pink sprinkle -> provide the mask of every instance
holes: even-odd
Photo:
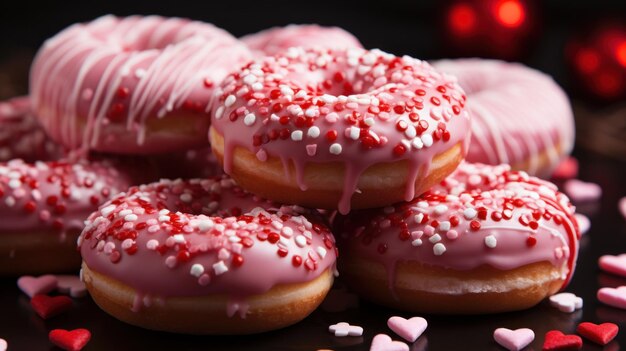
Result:
[[[619,208],[620,212],[625,219],[626,219],[626,197],[622,197],[619,201]]]
[[[316,154],[317,144],[310,144],[306,145],[306,150],[308,155],[310,156],[314,156]]]
[[[325,120],[329,123],[335,123],[339,117],[337,113],[333,112],[325,116]]]
[[[575,158],[570,156],[563,160],[557,167],[553,172],[552,177],[558,179],[569,179],[574,178],[578,175],[578,171],[579,167],[578,160]]]
[[[450,230],[446,233],[446,237],[451,240],[457,239],[458,237],[458,232],[455,230]]]
[[[263,162],[267,161],[268,157],[267,153],[264,149],[260,149],[256,154],[257,159]]]
[[[580,180],[576,179],[569,179],[564,185],[564,190],[573,201],[579,202],[592,201],[597,200],[601,197],[602,193],[601,187],[597,184],[589,182],[584,182]]]
[[[578,224],[581,235],[587,233],[590,228],[591,223],[588,217],[582,214],[577,213],[574,215]]]
[[[424,234],[428,237],[432,236],[434,234],[435,230],[435,228],[429,225],[427,225],[424,229]]]

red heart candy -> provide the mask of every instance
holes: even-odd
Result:
[[[49,332],[49,340],[55,345],[65,350],[70,351],[80,351],[89,341],[91,337],[91,333],[86,329],[77,329],[69,331],[62,329],[55,329]]]
[[[30,302],[31,306],[35,311],[41,318],[46,319],[55,316],[64,312],[68,310],[72,307],[73,303],[69,297],[65,296],[59,296],[51,297],[46,295],[38,294],[33,297]]]
[[[542,351],[555,351],[574,350],[578,350],[582,348],[582,340],[579,336],[575,335],[564,335],[561,331],[555,330],[551,330],[546,333]]]
[[[582,322],[577,328],[577,332],[584,337],[592,341],[601,345],[605,345],[615,338],[619,330],[618,325],[611,323],[605,323],[598,325],[593,323],[587,322]]]

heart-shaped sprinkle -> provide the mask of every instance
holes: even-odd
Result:
[[[49,340],[55,345],[65,350],[70,351],[80,351],[89,341],[91,337],[91,333],[86,329],[77,329],[69,331],[62,329],[55,329],[49,332]]]
[[[526,328],[522,328],[514,330],[509,329],[505,328],[499,328],[494,331],[493,337],[495,341],[500,345],[505,348],[511,351],[518,351],[529,345],[533,341],[535,337],[533,330]]]
[[[605,345],[615,338],[619,330],[618,326],[613,323],[603,323],[599,325],[593,323],[587,322],[582,322],[577,328],[577,333],[590,340],[601,345]]]
[[[30,302],[31,306],[34,310],[41,318],[46,319],[53,317],[62,313],[68,310],[72,307],[73,303],[69,297],[65,296],[58,296],[52,297],[45,295],[40,294],[33,297]]]
[[[599,267],[603,270],[607,272],[626,277],[626,254],[621,254],[616,256],[612,255],[605,255],[600,257],[599,262]]]
[[[573,201],[578,202],[594,201],[600,198],[602,194],[602,188],[597,184],[589,182],[585,182],[577,179],[571,179],[566,181],[564,185],[564,189],[567,194]]]
[[[7,341],[1,338],[0,339],[0,351],[6,351],[8,347],[8,345]]]
[[[378,334],[373,338],[371,346],[369,351],[408,351],[409,347],[406,343],[398,341],[393,341],[388,335],[384,334]]]
[[[607,287],[599,289],[597,293],[597,297],[599,301],[610,306],[619,308],[626,309],[626,286],[621,286],[617,288],[613,288]]]
[[[575,335],[564,335],[561,331],[555,330],[551,330],[546,333],[544,342],[542,350],[545,351],[577,350],[582,349],[582,340],[579,336]]]
[[[565,159],[557,166],[552,175],[553,178],[560,179],[568,179],[573,178],[577,176],[579,167],[578,160],[575,158],[570,156]]]
[[[626,219],[626,197],[622,197],[619,201],[618,206],[620,212],[625,219]]]
[[[57,281],[58,281],[57,286],[58,291],[63,294],[68,294],[72,297],[77,298],[86,296],[87,290],[85,284],[81,281],[79,277],[74,275],[56,275]]]
[[[329,331],[338,337],[351,336],[361,336],[363,333],[363,328],[359,326],[354,326],[345,322],[341,322],[336,324],[329,326]]]
[[[26,294],[31,298],[38,294],[46,294],[56,289],[57,285],[57,280],[55,276],[51,275],[44,275],[39,277],[25,276],[20,277],[17,282],[18,287]]]
[[[410,342],[414,342],[424,332],[427,327],[427,322],[425,318],[419,317],[413,317],[407,320],[407,319],[398,316],[394,316],[389,319],[387,323],[388,327],[398,335],[404,339]]]
[[[578,213],[577,212],[574,216],[578,224],[581,235],[583,235],[587,233],[590,228],[591,224],[591,223],[590,219],[586,216],[582,214]]]
[[[583,300],[579,297],[574,294],[570,293],[561,293],[550,296],[549,299],[551,306],[556,307],[560,311],[569,313],[573,312],[578,309],[582,308],[583,304]]]

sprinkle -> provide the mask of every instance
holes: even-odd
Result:
[[[424,215],[423,213],[419,213],[415,215],[414,218],[415,223],[419,224],[423,221]]]
[[[441,205],[437,205],[434,209],[434,213],[438,215],[441,215],[447,212],[448,211],[448,207],[446,205],[440,204]]]
[[[423,243],[421,239],[416,239],[414,240],[413,240],[411,244],[416,247],[419,246],[423,245],[421,244]]]
[[[432,135],[428,134],[425,134],[421,136],[421,140],[424,146],[428,147],[432,146],[433,142],[433,140]]]
[[[330,153],[336,155],[337,155],[341,154],[342,150],[342,148],[341,144],[337,143],[334,143],[330,146],[329,151]]]
[[[155,249],[159,246],[159,242],[153,238],[146,243],[146,248],[150,250],[157,250]]]
[[[295,237],[295,241],[298,246],[302,248],[302,247],[306,246],[306,239],[303,235],[299,235]]]
[[[191,275],[199,278],[204,272],[205,270],[203,265],[196,263],[191,266],[190,273]]]
[[[125,222],[126,221],[129,222],[136,221],[138,218],[138,216],[134,214],[129,214],[124,217]]]
[[[497,245],[497,240],[494,235],[490,235],[486,237],[485,236],[484,242],[485,240],[485,245],[490,248],[495,248]]]
[[[463,213],[464,217],[468,220],[474,219],[476,217],[477,213],[477,211],[473,208],[466,208]]]
[[[439,234],[435,234],[429,238],[429,241],[432,243],[436,243],[442,240],[441,236]]]
[[[440,222],[438,229],[441,231],[446,232],[450,230],[451,225],[449,221],[444,221]]]
[[[291,133],[291,139],[294,141],[301,141],[303,138],[303,132],[300,130],[296,130]]]
[[[316,249],[317,254],[319,255],[321,259],[324,259],[327,253],[327,251],[324,247],[318,246]]]
[[[192,195],[188,193],[184,193],[179,196],[180,200],[186,203],[188,203],[192,201],[193,199]]]
[[[317,144],[309,144],[307,145],[306,146],[306,151],[308,156],[316,156]]]
[[[318,127],[314,126],[313,126],[309,128],[307,132],[307,135],[312,138],[315,138],[319,137],[320,133],[320,129]]]
[[[246,126],[250,126],[254,124],[256,120],[256,118],[255,114],[251,113],[248,113],[244,118],[244,123]]]
[[[434,255],[439,256],[445,253],[446,249],[445,245],[441,244],[443,243],[438,243],[433,246],[433,251]]]
[[[224,107],[229,107],[233,105],[236,101],[236,97],[233,95],[229,95],[225,100],[224,105],[226,106]]]
[[[216,275],[220,275],[227,272],[228,271],[228,267],[225,265],[224,261],[219,261],[216,263],[212,265],[213,269]]]
[[[100,210],[101,214],[105,217],[106,217],[116,209],[116,206],[114,205],[108,205]]]

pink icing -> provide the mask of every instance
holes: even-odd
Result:
[[[165,18],[156,16],[119,18],[108,15],[85,24],[74,24],[45,42],[34,60],[30,77],[33,106],[42,124],[51,137],[68,147],[129,154],[143,154],[186,149],[207,145],[206,133],[209,125],[209,101],[215,86],[232,70],[251,57],[249,50],[228,33],[209,24],[176,18]],[[158,130],[147,130],[146,122],[164,118],[172,123],[193,123],[192,132],[174,134],[164,127]],[[195,117],[176,121],[183,114]]]
[[[363,48],[358,39],[348,32],[338,27],[324,27],[316,25],[298,25],[292,24],[284,27],[275,27],[241,37],[240,40],[258,56],[273,55],[281,53],[291,47],[338,49],[359,48]]]
[[[30,100],[28,96],[23,96],[0,102],[0,161],[7,161],[11,159],[18,158],[23,159],[28,162],[33,162],[37,160],[50,160],[59,158],[62,154],[62,150],[58,145],[51,141],[39,124],[31,109]]]
[[[559,192],[554,184],[528,175],[522,171],[511,171],[508,165],[491,166],[478,164],[462,163],[455,172],[438,185],[412,201],[380,209],[355,211],[348,216],[335,219],[342,239],[347,239],[352,253],[364,256],[385,265],[392,283],[397,261],[415,261],[429,265],[457,270],[469,270],[485,264],[501,270],[508,270],[537,262],[548,261],[562,270],[566,285],[569,281],[575,268],[580,235],[574,215],[574,209],[566,195]]]
[[[407,180],[405,200],[414,199],[414,184],[420,168],[428,168],[434,156],[447,150],[458,143],[469,142],[469,115],[463,110],[465,96],[454,77],[438,73],[428,63],[408,57],[397,57],[378,50],[367,51],[360,49],[338,50],[323,50],[292,48],[284,53],[248,64],[242,70],[227,77],[217,92],[211,125],[224,137],[224,171],[229,174],[232,170],[233,149],[238,146],[248,149],[262,161],[272,157],[280,158],[285,165],[293,162],[296,172],[295,176],[302,191],[307,190],[303,169],[307,163],[339,162],[345,164],[346,172],[344,189],[338,208],[340,212],[347,213],[361,173],[371,166],[383,162],[409,160],[411,178]]]
[[[243,191],[229,178],[225,176],[211,179],[163,181],[130,189],[104,205],[87,219],[87,225],[79,240],[79,247],[84,261],[90,269],[120,281],[136,289],[139,302],[146,296],[165,298],[173,296],[197,296],[209,294],[226,294],[230,297],[229,314],[245,313],[247,296],[264,293],[276,285],[311,281],[327,269],[334,269],[336,254],[333,236],[325,226],[308,220],[302,213],[303,209],[295,207],[272,207],[271,203]],[[138,301],[134,309],[142,307]]]
[[[432,64],[440,70],[457,76],[459,85],[465,90],[468,96],[467,108],[472,116],[472,139],[466,159],[469,162],[478,162],[496,165],[502,163],[515,164],[529,162],[527,170],[530,174],[537,174],[541,171],[541,175],[546,177],[572,149],[574,138],[574,123],[572,111],[567,97],[560,87],[548,76],[540,72],[522,65],[493,60],[470,59],[436,61]],[[539,170],[539,156],[546,152],[550,165],[550,170]],[[556,144],[560,144],[560,152],[555,149]]]
[[[129,186],[127,179],[106,163],[95,163],[89,164],[84,161],[77,163],[69,163],[64,161],[29,164],[19,160],[12,160],[6,163],[0,163],[0,213],[3,217],[0,221],[0,232],[14,233],[19,231],[30,232],[40,229],[58,231],[62,237],[66,230],[82,230],[85,218],[102,203]]]

